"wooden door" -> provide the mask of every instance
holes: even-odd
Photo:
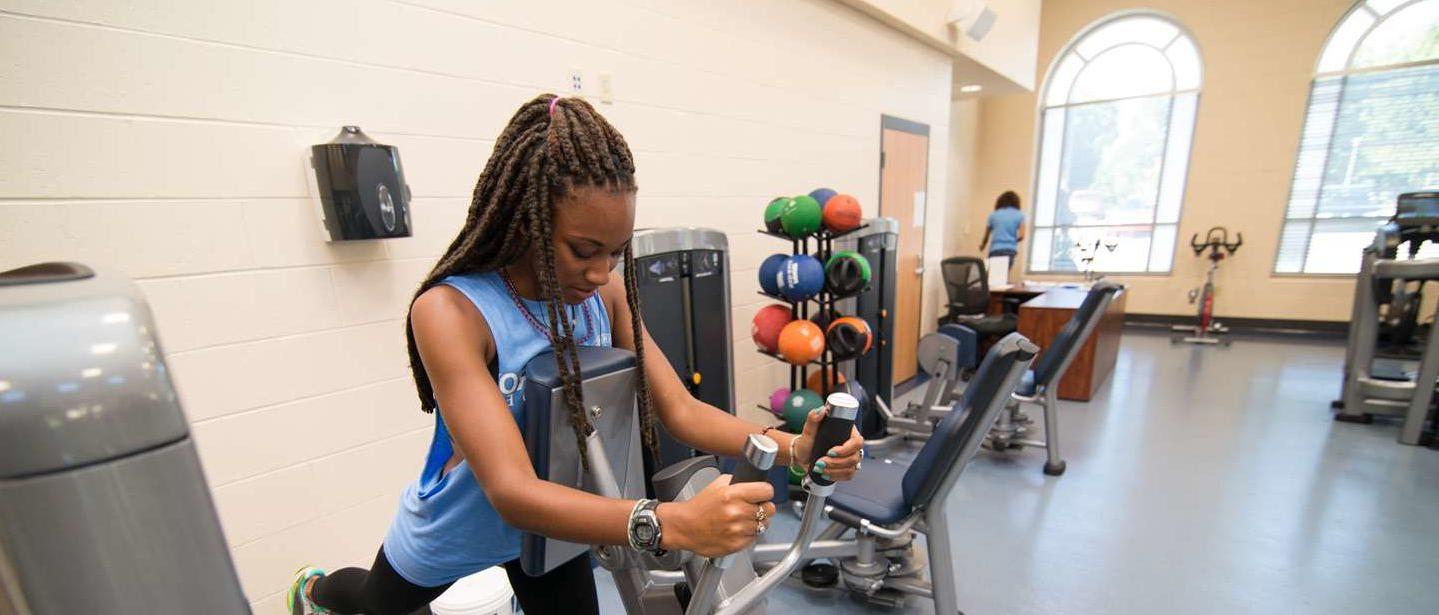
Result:
[[[915,376],[917,369],[917,344],[921,327],[921,303],[922,299],[924,226],[927,207],[927,170],[929,139],[928,126],[886,116],[882,120],[880,215],[897,219],[899,226],[896,267],[895,306],[893,337],[893,383],[902,383]]]

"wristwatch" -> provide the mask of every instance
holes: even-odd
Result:
[[[643,499],[638,502],[630,515],[628,531],[630,546],[638,550],[651,552],[658,556],[666,552],[660,548],[662,536],[662,531],[657,512],[659,501],[650,499]]]

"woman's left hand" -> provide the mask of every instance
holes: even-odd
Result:
[[[846,481],[851,479],[860,468],[864,439],[856,429],[852,428],[850,437],[844,444],[831,448],[813,464],[828,478],[835,481]],[[802,433],[800,442],[796,444],[795,451],[798,458],[795,463],[807,464],[812,454],[812,449],[820,423],[827,414],[827,410],[823,407],[811,412],[808,417]]]

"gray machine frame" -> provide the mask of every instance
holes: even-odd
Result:
[[[847,378],[858,382],[872,399],[882,400],[883,404],[890,404],[893,397],[892,345],[888,342],[893,334],[894,321],[893,317],[896,267],[894,252],[897,248],[899,222],[890,216],[864,219],[864,227],[835,241],[836,248],[863,252],[861,244],[865,239],[877,236],[887,236],[881,248],[889,257],[885,263],[870,262],[872,273],[870,289],[864,293],[837,301],[835,306],[838,313],[855,315],[866,320],[871,325],[874,341],[871,352],[853,361],[841,362],[840,372]],[[868,434],[870,429],[866,421],[865,429]]]
[[[187,422],[158,341],[155,320],[139,289],[119,273],[72,263],[47,263],[0,273],[0,465],[0,613],[249,613]]]
[[[636,230],[630,242],[635,259],[666,253],[693,250],[711,250],[720,252],[724,274],[723,283],[724,306],[732,306],[730,254],[726,235],[722,231],[698,227],[679,227],[675,228],[649,228]],[[720,408],[733,412],[736,406],[734,374],[734,353],[732,347],[727,349],[728,389],[728,403]],[[726,315],[721,324],[727,341],[733,339],[730,313]],[[692,314],[684,313],[686,332],[692,331],[693,323]],[[688,281],[683,287],[685,296],[689,296]],[[689,355],[686,359],[693,366],[696,358]]]
[[[1373,372],[1380,322],[1376,284],[1392,284],[1396,281],[1422,281],[1439,280],[1439,258],[1409,260],[1382,258],[1388,243],[1396,240],[1399,230],[1391,224],[1377,230],[1374,242],[1364,250],[1360,270],[1356,277],[1353,308],[1347,344],[1341,408],[1335,419],[1345,422],[1369,422],[1372,415],[1396,416],[1403,419],[1397,442],[1408,445],[1420,445],[1439,374],[1439,335],[1430,334],[1424,345],[1417,374],[1402,380],[1379,378]],[[1415,383],[1430,383],[1426,387]],[[1439,317],[1439,308],[1433,316]]]

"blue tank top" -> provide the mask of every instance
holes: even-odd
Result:
[[[397,514],[384,540],[384,549],[391,566],[405,579],[419,586],[436,587],[519,557],[521,532],[505,524],[482,490],[466,459],[446,473],[442,470],[454,453],[453,444],[440,412],[436,410],[434,434],[421,476],[404,490]],[[440,281],[462,292],[476,306],[488,325],[495,343],[496,362],[489,365],[513,418],[524,429],[524,368],[533,357],[551,348],[550,340],[527,321],[496,272],[453,275]],[[568,306],[576,340],[588,346],[612,346],[611,322],[598,292],[578,306]],[[542,326],[547,322],[543,302],[523,300],[524,306]],[[592,316],[593,335],[584,315],[586,307]]]

